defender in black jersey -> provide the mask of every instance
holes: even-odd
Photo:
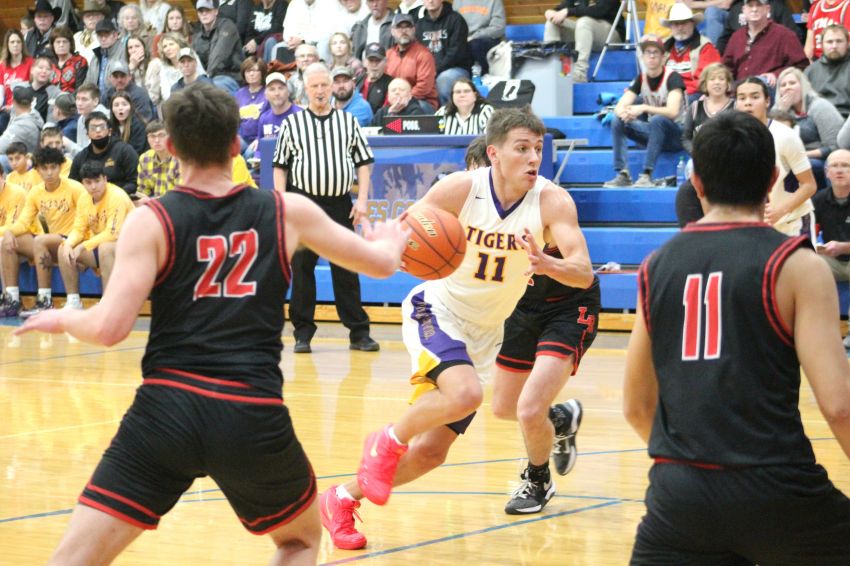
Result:
[[[170,149],[180,162],[184,185],[129,215],[119,238],[114,274],[101,303],[86,311],[50,311],[30,319],[20,331],[67,332],[82,340],[112,346],[127,336],[146,297],[151,296],[152,312],[150,335],[142,366],[143,382],[119,429],[79,499],[64,537],[52,560],[57,563],[108,564],[145,529],[153,529],[197,477],[208,476],[215,480],[246,529],[255,534],[269,533],[278,548],[272,563],[315,564],[321,532],[317,509],[315,476],[295,434],[283,399],[280,363],[284,300],[290,279],[289,260],[299,243],[352,270],[386,278],[398,268],[407,233],[395,223],[366,227],[364,240],[330,220],[319,208],[303,197],[231,186],[231,158],[239,153],[238,110],[231,96],[208,85],[196,84],[173,95],[164,107]]]
[[[556,492],[549,468],[550,453],[559,476],[571,472],[577,458],[576,437],[582,418],[582,405],[576,398],[552,405],[569,378],[576,373],[581,359],[596,337],[600,303],[599,282],[597,276],[586,290],[567,286],[545,275],[533,275],[525,292],[511,316],[506,320],[503,341],[496,360],[492,406],[496,417],[519,422],[528,454],[528,465],[521,475],[522,482],[504,508],[507,514],[527,514],[540,512]],[[543,253],[554,258],[563,259],[558,249],[546,246]]]
[[[850,371],[838,330],[836,290],[828,267],[813,251],[807,237],[786,238],[762,221],[766,196],[777,175],[773,142],[768,129],[753,117],[734,111],[705,123],[695,140],[693,183],[706,211],[705,218],[691,225],[644,262],[639,271],[639,309],[628,351],[624,389],[625,417],[647,443],[654,462],[646,497],[647,512],[638,528],[631,564],[850,564],[850,500],[834,487],[815,457],[798,413],[801,364],[819,405],[844,452],[850,457]],[[733,161],[747,167],[728,167]]]

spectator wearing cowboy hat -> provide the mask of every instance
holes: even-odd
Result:
[[[95,29],[97,24],[105,18],[111,17],[111,11],[108,6],[102,5],[95,0],[85,0],[82,8],[80,12],[80,17],[84,28],[74,34],[74,42],[78,53],[84,57],[90,64],[94,54],[94,49],[99,46]]]
[[[664,46],[667,55],[666,67],[678,73],[682,78],[685,84],[686,92],[689,102],[698,98],[701,94],[699,87],[699,78],[704,68],[721,60],[720,54],[706,36],[700,34],[696,27],[703,19],[702,13],[695,14],[686,4],[677,2],[671,6],[668,17],[660,21],[662,25],[671,29],[671,37],[666,40]]]
[[[27,33],[25,40],[27,50],[33,58],[43,54],[51,55],[49,43],[50,38],[50,34],[62,13],[62,9],[53,7],[48,0],[37,0],[34,8],[29,10],[29,14],[33,19],[35,27]]]

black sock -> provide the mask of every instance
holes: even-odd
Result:
[[[532,465],[529,461],[527,468],[527,476],[530,481],[541,483],[546,483],[550,481],[549,461],[539,466]]]

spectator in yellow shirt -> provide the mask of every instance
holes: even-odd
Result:
[[[6,155],[9,161],[12,170],[8,176],[7,181],[21,187],[27,192],[34,186],[42,182],[35,169],[30,169],[29,156],[25,143],[19,142],[11,142],[6,151]]]
[[[59,249],[58,256],[60,269],[67,295],[66,307],[70,308],[83,309],[79,292],[79,273],[87,268],[99,271],[105,291],[114,263],[116,244],[121,228],[127,215],[134,210],[133,202],[121,187],[108,183],[101,162],[91,161],[83,164],[80,169],[80,176],[86,192],[79,199],[73,229]]]
[[[78,200],[86,191],[80,183],[60,177],[60,170],[65,158],[61,150],[41,146],[33,157],[36,169],[44,182],[32,188],[27,195],[23,210],[15,222],[0,227],[3,236],[2,247],[2,266],[4,279],[10,287],[18,288],[19,265],[21,258],[33,261],[36,267],[38,284],[38,294],[35,308],[21,313],[21,316],[28,316],[52,307],[51,270],[58,258],[57,252],[66,235],[70,233],[73,227]],[[39,215],[45,225],[45,234],[34,236],[30,227]]]
[[[172,163],[176,163],[176,159],[168,150],[166,146],[167,134],[163,122],[156,120],[149,123],[146,127],[147,141],[151,148],[140,156],[138,166],[137,192],[149,197],[159,197],[174,188],[175,181],[172,177],[171,169]]]
[[[0,166],[0,226],[4,226],[15,222],[23,208],[26,197],[26,191],[20,187],[8,182],[5,173]],[[0,297],[0,317],[5,317],[7,309],[14,308],[9,304],[16,302],[20,304],[19,292],[16,286],[12,293],[4,292]]]

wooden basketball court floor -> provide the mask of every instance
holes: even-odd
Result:
[[[399,487],[383,509],[364,502],[360,527],[370,539],[366,550],[346,551],[335,549],[326,535],[322,541],[319,563],[442,564],[606,565],[627,563],[636,526],[642,516],[649,461],[643,446],[622,417],[622,378],[627,334],[606,334],[599,337],[561,396],[581,398],[586,412],[578,439],[579,459],[575,469],[566,477],[555,476],[558,493],[541,514],[518,517],[504,515],[503,508],[524,464],[521,440],[516,424],[497,420],[490,414],[489,393],[468,433],[457,441],[445,465],[411,484]],[[70,342],[66,336],[11,336],[11,327],[0,328],[0,565],[44,564],[59,540],[80,491],[109,442],[140,381],[139,363],[147,334],[136,330],[125,342],[111,349]],[[398,417],[407,404],[409,363],[396,325],[376,325],[372,331],[383,347],[380,353],[349,352],[344,328],[335,324],[322,324],[311,355],[292,355],[292,339],[286,336],[284,353],[285,395],[298,434],[316,470],[320,490],[353,477],[365,434]],[[206,478],[197,481],[155,531],[143,534],[115,563],[122,565],[234,565],[267,563],[272,550],[269,538],[250,535],[241,526],[214,482]],[[804,422],[818,457],[840,489],[850,493],[850,468],[816,406],[807,384],[800,398]]]

